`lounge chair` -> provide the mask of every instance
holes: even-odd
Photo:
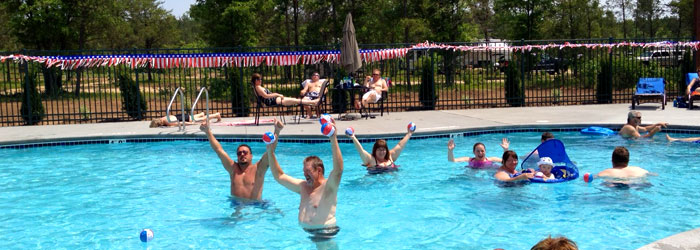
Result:
[[[698,86],[696,85],[691,89],[691,93],[688,94],[686,98],[688,105],[687,104],[688,109],[692,109],[693,107],[693,101],[696,100],[700,100],[700,96],[696,95],[692,95],[692,92],[696,90]],[[687,86],[693,79],[698,78],[698,74],[696,73],[688,73],[686,76],[686,89],[687,87]]]
[[[632,101],[632,109],[635,109],[635,105],[639,105],[642,101],[655,100],[660,99],[661,101],[662,109],[665,109],[666,102],[665,85],[665,80],[662,78],[640,78],[637,84],[636,91],[633,96]]]
[[[266,107],[268,107],[273,108],[277,110],[277,114],[280,118],[281,121],[286,125],[286,121],[284,117],[284,113],[283,107],[285,106],[278,104],[279,105],[269,106],[265,105],[261,96],[259,96],[255,89],[255,85],[254,84],[250,84],[252,87],[252,91],[255,97],[257,105],[256,104],[255,119],[255,125],[257,126],[259,125],[261,108]]]
[[[327,87],[331,84],[331,80],[327,79],[321,79],[319,80],[323,82],[319,91],[319,100],[318,104],[314,105],[316,109],[317,113],[316,116],[319,117],[325,110],[323,109],[326,102]],[[300,113],[296,116],[297,122],[298,123],[300,119],[304,114],[304,106],[302,105],[300,109]],[[305,81],[301,83],[303,89],[305,86],[310,80],[305,80]],[[302,98],[304,97],[299,97]]]

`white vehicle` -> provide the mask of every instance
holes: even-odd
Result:
[[[645,64],[649,64],[651,62],[655,62],[662,66],[675,66],[679,65],[680,61],[682,60],[683,54],[682,50],[677,51],[667,50],[654,50],[650,51],[645,51],[639,56],[635,58]]]

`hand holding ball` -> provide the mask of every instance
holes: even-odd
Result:
[[[324,113],[319,117],[319,121],[321,125],[331,122],[329,123],[335,123],[335,122],[331,115],[326,113]]]
[[[411,132],[415,132],[416,128],[416,124],[412,122],[409,122],[408,126],[407,124],[407,129]]]
[[[352,127],[348,127],[347,129],[346,127],[345,134],[348,136],[353,136],[355,131],[354,130]]]
[[[321,127],[321,130],[322,134],[328,137],[329,137],[335,134],[335,127],[333,123],[326,122],[328,123],[324,123]]]
[[[265,134],[264,132],[262,139],[264,143],[269,145],[270,144],[274,143],[276,140],[276,136],[271,132],[266,132]]]

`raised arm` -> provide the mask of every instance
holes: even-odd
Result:
[[[304,182],[303,180],[294,178],[285,174],[281,168],[276,158],[275,151],[278,141],[277,139],[274,143],[267,145],[267,153],[269,164],[271,167],[271,171],[276,181],[283,186],[292,191],[296,193],[301,193],[301,186]]]
[[[258,180],[264,180],[264,177],[266,172],[269,167],[269,160],[266,152],[261,158],[256,165],[257,165],[256,178],[256,184]],[[275,137],[278,141],[280,132],[284,127],[284,124],[280,121],[276,119],[274,121],[275,130],[274,131]],[[277,144],[275,141],[273,151],[275,150]]]
[[[470,159],[470,157],[464,157],[456,158],[455,160],[454,156],[453,151],[455,147],[454,140],[452,139],[450,139],[447,144],[448,150],[447,157],[448,155],[448,161],[453,162],[468,162]]]
[[[337,129],[330,138],[330,142],[331,146],[333,162],[333,168],[328,177],[326,184],[326,188],[331,191],[337,192],[342,175],[344,167],[341,150],[340,151],[337,136]]]
[[[202,130],[206,135],[209,141],[211,147],[219,157],[222,164],[227,171],[231,174],[234,172],[233,165],[233,161],[223,149],[219,142],[214,136],[209,127],[207,121],[200,126],[200,130]]]
[[[393,149],[390,150],[390,155],[392,160],[395,161],[398,159],[402,151],[405,147],[406,144],[410,138],[413,132],[409,129],[407,127],[407,132],[406,134]]]
[[[361,144],[354,134],[350,136],[356,149],[360,156],[364,166],[370,166],[371,162],[372,162],[372,158],[371,154],[364,150]]]

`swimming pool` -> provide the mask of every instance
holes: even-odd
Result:
[[[610,166],[610,155],[614,146],[625,145],[631,152],[630,165],[641,166],[660,175],[650,179],[651,186],[643,188],[613,189],[602,186],[599,181],[589,184],[579,180],[557,184],[535,184],[506,188],[495,185],[490,171],[466,169],[463,164],[446,162],[446,138],[411,140],[397,162],[401,167],[399,172],[368,176],[352,144],[340,143],[346,165],[338,196],[337,218],[341,231],[334,240],[316,245],[297,224],[299,196],[278,185],[268,171],[263,192],[264,205],[236,207],[229,199],[229,179],[215,154],[205,141],[181,141],[64,146],[0,150],[0,249],[52,248],[138,248],[146,245],[138,240],[138,233],[143,228],[153,229],[156,238],[146,246],[156,249],[203,248],[267,248],[312,249],[321,248],[362,249],[370,248],[421,249],[463,248],[468,249],[527,249],[546,236],[563,234],[577,242],[581,249],[633,249],[673,234],[700,227],[700,209],[696,205],[700,197],[700,176],[694,174],[700,167],[696,163],[700,143],[668,143],[661,136],[653,140],[626,141],[615,137],[583,136],[576,132],[554,132],[555,136],[566,144],[569,155],[577,164],[581,173],[595,173]],[[479,141],[486,143],[487,156],[501,156],[500,137],[510,137],[512,147],[521,157],[538,145],[540,132],[498,133],[456,138],[456,156],[470,156],[472,143]],[[305,156],[316,153],[328,164],[331,160],[329,143],[311,144],[282,142],[276,151],[284,171],[295,177],[302,178],[301,163]],[[264,143],[250,143],[256,162],[264,151]],[[223,142],[224,149],[231,154],[239,143]],[[392,139],[388,146],[393,147],[397,141]],[[362,143],[367,150],[372,143]]]

